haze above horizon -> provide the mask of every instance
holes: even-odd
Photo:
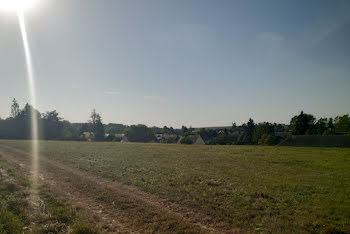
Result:
[[[282,123],[289,123],[291,117],[303,110],[318,117],[333,117],[350,112],[350,1],[219,1],[141,1],[47,0],[38,2],[36,7],[25,13],[25,18],[35,69],[37,97],[37,106],[40,111],[57,110],[63,118],[72,122],[86,122],[93,107],[102,115],[103,123],[144,124],[151,126],[229,126],[233,122],[240,124],[251,118],[256,122],[266,121]],[[9,12],[0,12],[0,117],[4,118],[9,115],[12,98],[17,98],[22,108],[29,100],[24,57],[17,16]]]

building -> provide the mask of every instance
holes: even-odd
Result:
[[[87,141],[92,141],[92,140],[94,137],[94,133],[92,132],[83,132],[81,136],[79,136]]]
[[[165,134],[155,134],[155,139],[156,137],[157,141],[161,141],[163,139],[163,135]]]
[[[160,142],[165,143],[176,143],[178,138],[178,135],[174,134],[166,133],[164,134],[163,134],[161,139]]]
[[[205,143],[201,136],[198,134],[196,135],[192,135],[184,136],[180,137],[179,141],[177,142],[180,144],[182,139],[185,137],[188,137],[191,141],[193,145],[205,145]]]
[[[125,135],[126,134],[114,134],[115,137],[118,138],[122,139]]]
[[[125,143],[130,142],[127,137],[128,136],[124,135],[123,136],[120,142]]]

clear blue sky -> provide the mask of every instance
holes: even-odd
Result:
[[[291,117],[302,110],[318,117],[330,117],[350,112],[350,1],[279,1],[249,1],[159,0],[155,1],[80,0],[38,0],[38,4],[25,15],[35,67],[38,107],[42,112],[55,109],[66,119],[72,122],[86,121],[93,107],[102,115],[104,123],[114,122],[128,124],[143,123],[149,125],[178,127],[184,125],[197,127],[229,125],[233,122],[241,123],[253,118],[256,122],[265,121],[288,123]],[[22,107],[29,100],[22,43],[16,15],[0,11],[0,118],[8,117],[10,110],[11,98],[16,97]]]

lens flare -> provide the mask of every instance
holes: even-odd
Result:
[[[30,96],[30,101],[33,108],[31,109],[31,127],[32,149],[31,153],[32,157],[32,164],[33,182],[34,194],[37,187],[39,170],[38,166],[39,158],[39,147],[38,142],[39,138],[38,133],[38,116],[37,111],[33,110],[36,106],[35,86],[34,83],[34,74],[31,53],[28,40],[26,28],[23,13],[19,11],[18,13],[18,17],[23,44],[26,63],[27,74],[28,76],[28,81]]]
[[[0,0],[0,9],[2,9],[8,11],[17,11],[15,12],[23,11],[30,8],[35,4],[36,0]]]

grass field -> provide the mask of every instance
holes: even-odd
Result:
[[[30,196],[31,192],[30,191],[32,186],[29,180],[21,173],[20,168],[10,164],[0,157],[0,233],[4,234],[21,233],[65,233],[69,231],[72,233],[98,233],[90,225],[79,219],[79,218],[74,210],[65,207],[52,196],[43,189],[39,189],[39,203],[35,207],[29,203],[33,202]]]
[[[118,143],[66,142],[40,141],[41,155],[63,164],[112,181],[116,181],[136,187],[143,191],[203,214],[209,218],[208,222],[213,223],[224,230],[236,229],[244,232],[322,232],[326,233],[343,232],[350,232],[350,149],[334,148],[261,147],[257,146],[204,146],[182,145]],[[24,150],[29,152],[30,146],[29,141],[14,141],[0,140],[0,146],[5,145]]]

